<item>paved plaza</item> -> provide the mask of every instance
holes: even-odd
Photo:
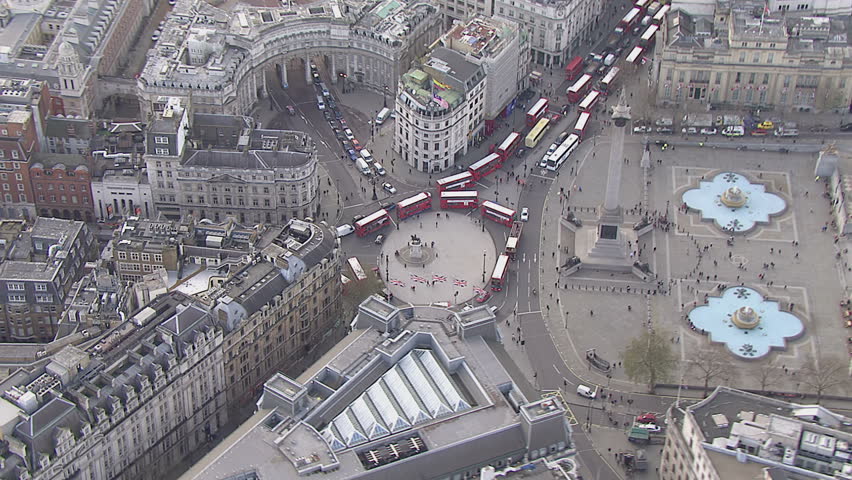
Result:
[[[828,200],[823,197],[824,183],[813,180],[814,154],[784,154],[726,149],[680,148],[673,151],[651,146],[652,167],[647,173],[639,166],[642,151],[641,136],[631,136],[626,143],[622,196],[627,213],[625,223],[639,221],[640,212],[666,216],[675,225],[666,232],[659,228],[639,238],[638,259],[649,264],[663,286],[642,282],[630,276],[583,270],[567,278],[543,267],[542,290],[549,305],[548,325],[569,364],[581,365],[585,349],[594,348],[603,358],[616,362],[629,341],[649,326],[666,330],[680,357],[685,384],[697,382],[689,367],[690,356],[703,347],[724,350],[724,346],[710,343],[707,336],[691,328],[685,318],[691,309],[704,304],[706,297],[722,295],[717,286],[744,284],[794,314],[804,325],[803,335],[759,360],[745,360],[727,355],[734,366],[726,383],[735,387],[754,388],[754,362],[769,362],[792,373],[773,388],[800,391],[804,388],[793,374],[811,359],[846,358],[846,335],[837,310],[843,291],[835,258],[837,249],[832,232],[820,232],[825,223],[830,221]],[[734,233],[732,246],[727,241],[732,235],[696,211],[681,211],[682,193],[723,172],[735,172],[765,186],[765,190],[784,199],[787,209],[746,233]],[[590,221],[596,217],[595,209],[603,200],[609,146],[606,141],[587,141],[575,157],[577,163],[564,166],[551,188],[547,202],[549,211],[575,211],[579,219]],[[550,242],[544,242],[544,250],[561,247],[562,264],[571,253],[572,232],[551,222]],[[596,379],[599,384],[621,383],[626,377],[617,368],[611,380],[592,371],[576,373]],[[560,188],[571,194],[569,202],[560,201]]]
[[[388,287],[395,297],[402,301],[419,305],[444,302],[450,305],[470,301],[476,295],[475,288],[490,289],[482,279],[489,280],[496,260],[496,249],[490,235],[481,228],[481,218],[476,210],[436,211],[432,210],[398,222],[399,229],[383,229],[386,238],[380,254],[387,259],[380,264],[387,269]],[[414,235],[422,242],[422,256],[420,260],[411,258],[409,245]]]

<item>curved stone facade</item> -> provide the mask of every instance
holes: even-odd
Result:
[[[341,74],[346,74],[346,81],[361,87],[383,92],[386,86],[393,94],[401,69],[407,68],[440,34],[440,17],[435,7],[423,2],[403,7],[398,4],[379,5],[361,14],[368,6],[352,3],[332,7],[322,2],[305,5],[293,5],[290,10],[241,6],[232,12],[217,9],[203,2],[198,2],[194,12],[189,11],[190,1],[176,7],[159,42],[151,52],[137,83],[138,94],[143,112],[148,113],[159,96],[191,96],[194,110],[201,113],[246,114],[265,91],[265,72],[300,59],[307,79],[312,57],[321,56],[334,84]],[[285,86],[289,80],[285,70],[279,79]],[[189,52],[178,60],[180,50]]]

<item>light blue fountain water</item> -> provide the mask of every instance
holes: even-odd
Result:
[[[758,223],[768,223],[770,216],[783,212],[786,206],[785,200],[776,194],[766,192],[764,185],[750,183],[744,176],[730,172],[725,172],[717,175],[710,181],[701,181],[698,188],[688,190],[682,195],[683,201],[689,207],[700,211],[702,218],[713,220],[721,229],[734,232],[745,232],[750,230]],[[748,198],[744,206],[737,208],[728,207],[721,202],[721,196],[725,191],[734,186],[738,187]]]
[[[687,316],[696,328],[704,330],[714,342],[725,343],[730,352],[741,358],[753,359],[761,357],[769,353],[771,349],[784,349],[787,339],[796,339],[804,333],[804,327],[800,319],[794,315],[780,310],[778,302],[764,299],[757,291],[746,287],[737,286],[725,289],[720,297],[708,297],[708,304],[696,307]],[[741,329],[732,322],[732,314],[742,306],[749,306],[761,317],[758,325],[752,329]]]

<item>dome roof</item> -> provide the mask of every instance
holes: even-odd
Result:
[[[62,57],[72,57],[77,58],[77,53],[74,47],[71,43],[67,41],[63,41],[59,47],[59,55]]]

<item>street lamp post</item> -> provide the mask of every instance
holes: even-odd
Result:
[[[389,281],[389,255],[387,255],[385,256],[386,264],[386,281]]]
[[[486,266],[486,250],[483,250],[483,259],[482,276],[482,280],[483,284],[485,282]]]
[[[383,88],[383,104],[384,108],[387,108],[387,96],[388,90],[389,90],[387,85],[384,85]]]
[[[374,201],[378,199],[376,188],[376,182],[375,178],[371,178],[372,190],[373,190],[372,195],[372,200],[374,200]]]

